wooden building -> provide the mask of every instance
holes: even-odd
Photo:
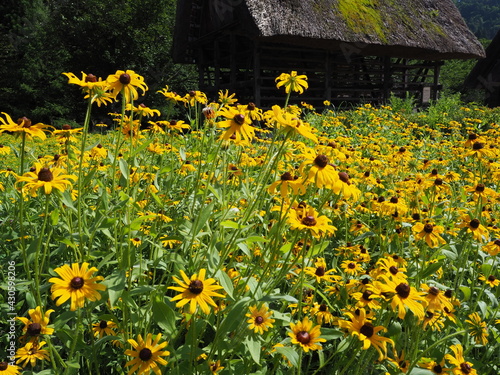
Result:
[[[221,89],[236,93],[241,102],[252,101],[259,106],[266,107],[283,99],[283,93],[275,88],[275,77],[284,72],[296,71],[309,77],[309,88],[302,96],[292,96],[296,102],[304,101],[320,107],[325,99],[335,104],[362,102],[382,103],[392,95],[404,96],[408,93],[424,101],[437,98],[439,88],[439,71],[443,60],[480,58],[484,56],[484,49],[468,28],[451,0],[205,0],[178,0],[173,50],[174,61],[196,64],[199,70],[199,85],[213,100]]]
[[[464,85],[467,88],[478,89],[483,91],[485,104],[491,107],[495,107],[500,106],[500,29],[494,38],[486,49],[486,57],[478,61],[466,79]]]

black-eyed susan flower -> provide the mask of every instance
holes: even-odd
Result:
[[[288,214],[287,221],[291,228],[300,230],[309,231],[314,237],[318,238],[324,235],[333,234],[337,228],[329,224],[332,221],[324,215],[319,216],[316,210],[312,207],[303,208],[299,207],[296,209],[291,209]]]
[[[430,327],[432,331],[441,331],[444,326],[444,318],[442,314],[429,310],[427,310],[424,317],[423,324],[423,330],[425,330],[429,327]]]
[[[320,325],[313,326],[313,322],[308,319],[310,318],[306,317],[303,320],[296,323],[291,322],[290,325],[291,331],[287,333],[291,338],[292,344],[298,345],[306,352],[322,349],[321,342],[326,342],[326,339],[319,337],[321,336]]]
[[[236,97],[235,99],[235,93],[229,94],[229,91],[226,89],[225,91],[219,90],[218,95],[219,95],[218,100],[219,103],[223,106],[230,106],[239,101]]]
[[[56,305],[59,306],[71,298],[71,303],[70,310],[73,311],[84,306],[86,300],[94,301],[102,299],[99,291],[105,291],[107,286],[97,283],[105,278],[101,276],[92,276],[98,269],[94,267],[88,268],[89,264],[85,262],[81,266],[77,263],[73,263],[71,267],[67,265],[53,269],[61,278],[54,277],[49,279],[49,282],[55,284],[51,286],[52,299],[57,299]]]
[[[305,182],[310,183],[314,183],[319,189],[324,187],[332,190],[339,178],[338,173],[333,166],[329,164],[329,160],[327,156],[323,155],[318,155],[314,157],[305,155],[305,160],[302,164],[299,170],[302,172],[306,166],[310,166],[307,175]]]
[[[187,104],[192,107],[196,105],[198,103],[202,104],[206,104],[208,101],[206,94],[200,91],[196,90],[191,90],[182,98],[184,103]]]
[[[489,275],[487,278],[485,275],[481,275],[479,278],[479,280],[483,281],[484,283],[488,285],[492,288],[497,286],[500,285],[500,279],[497,278],[493,275]]]
[[[12,365],[5,361],[2,362],[0,362],[0,375],[17,375],[20,373],[21,369],[22,368],[16,365]]]
[[[444,227],[438,225],[434,225],[430,223],[425,224],[418,222],[412,228],[413,234],[414,232],[415,239],[420,240],[424,240],[430,248],[434,248],[438,247],[447,243],[440,235],[440,234],[444,233]]]
[[[35,169],[33,172],[29,172],[17,177],[17,184],[24,182],[26,183],[22,187],[22,191],[28,191],[33,197],[37,196],[37,191],[42,188],[45,194],[51,194],[54,189],[62,192],[73,185],[70,180],[76,181],[77,177],[73,175],[64,174],[64,170],[58,167],[48,168],[39,163],[35,163]]]
[[[48,327],[50,314],[55,311],[51,309],[47,310],[44,315],[39,305],[34,309],[30,309],[28,313],[30,317],[29,319],[24,317],[17,317],[18,320],[22,322],[24,326],[22,330],[23,334],[27,336],[31,341],[34,337],[36,339],[40,334],[47,335],[51,335],[55,329]]]
[[[39,342],[37,341],[29,341],[25,346],[18,349],[15,356],[19,360],[15,361],[23,367],[27,367],[28,363],[33,367],[35,366],[37,361],[49,360],[50,359],[48,351],[44,349],[40,349],[47,343],[44,341]]]
[[[423,358],[418,362],[418,366],[429,370],[434,374],[440,375],[441,374],[449,374],[452,370],[445,367],[445,360],[443,356],[443,359],[438,363],[437,361],[430,358]]]
[[[295,134],[299,134],[304,137],[311,140],[316,143],[318,142],[317,136],[312,132],[312,128],[306,123],[305,123],[300,119],[292,114],[287,112],[282,109],[277,105],[272,107],[273,114],[272,121],[274,120],[277,128],[282,130],[286,134],[291,135]]]
[[[475,312],[467,316],[470,318],[464,321],[469,324],[468,327],[469,334],[474,338],[476,344],[485,346],[488,342],[487,338],[489,334],[487,330],[486,322],[483,321],[477,312]]]
[[[180,292],[180,294],[172,298],[172,301],[178,301],[175,307],[181,307],[189,303],[189,313],[194,314],[198,305],[205,314],[210,314],[210,309],[208,305],[218,308],[212,297],[218,297],[223,298],[225,296],[215,291],[223,288],[215,283],[217,282],[213,278],[205,279],[206,273],[206,269],[200,269],[198,274],[193,274],[190,279],[183,270],[180,270],[182,281],[174,276],[173,278],[176,283],[180,285],[179,287],[173,286],[167,288]]]
[[[342,328],[347,329],[350,334],[357,337],[362,343],[363,350],[367,350],[371,345],[375,348],[379,354],[379,360],[383,360],[387,355],[387,344],[394,346],[394,341],[388,338],[378,335],[378,332],[382,331],[386,331],[386,328],[382,326],[374,326],[371,321],[367,319],[365,308],[359,308],[359,314],[349,314],[350,320],[340,320],[338,325]]]
[[[400,319],[404,319],[407,307],[416,316],[421,320],[424,318],[424,308],[423,304],[424,300],[422,293],[417,291],[416,289],[405,282],[398,282],[393,281],[387,276],[383,275],[380,279],[384,281],[374,281],[373,284],[368,285],[369,290],[371,290],[375,293],[379,294],[386,293],[385,295],[390,299],[393,311],[398,311],[398,316]]]
[[[7,113],[3,112],[1,113],[6,117],[4,118],[0,117],[0,135],[4,132],[9,132],[18,135],[24,134],[30,138],[35,137],[45,140],[46,136],[44,130],[51,127],[42,123],[32,124],[31,120],[25,117],[19,118],[15,123]]]
[[[345,274],[351,276],[357,276],[364,273],[365,271],[362,265],[358,262],[351,260],[344,260],[341,264],[340,266]]]
[[[248,307],[250,312],[245,315],[248,317],[247,323],[249,323],[248,328],[261,335],[270,328],[272,328],[275,320],[271,318],[273,312],[269,310],[267,305],[263,304],[258,309],[256,305]]]
[[[94,323],[92,328],[95,337],[101,338],[106,335],[111,336],[115,336],[115,330],[117,326],[115,322],[111,321],[102,320],[97,323]]]
[[[458,344],[450,346],[450,348],[454,355],[450,354],[445,354],[445,358],[451,365],[455,366],[452,370],[454,375],[477,375],[477,371],[473,368],[473,364],[465,360],[463,356],[463,349],[462,345]]]
[[[166,100],[171,103],[185,102],[185,101],[181,96],[174,92],[169,91],[169,87],[167,86],[166,86],[161,90],[156,91],[159,93],[160,93],[165,96]]]
[[[144,93],[148,88],[145,82],[143,77],[137,74],[132,70],[118,70],[113,74],[109,75],[106,80],[107,83],[110,90],[112,90],[111,97],[116,98],[121,92],[123,96],[124,95],[126,102],[129,103],[133,100],[138,100],[138,93],[137,89],[139,89]]]
[[[141,117],[145,117],[160,116],[161,114],[159,110],[150,108],[148,107],[143,103],[141,103],[136,107],[130,103],[126,105],[126,110],[129,111],[133,110],[132,111],[137,114]]]
[[[472,233],[474,239],[480,242],[483,242],[489,238],[489,233],[487,229],[481,223],[477,218],[471,219],[468,215],[464,215],[461,222],[457,226],[461,228],[466,228],[468,233]]]
[[[306,188],[302,181],[299,180],[297,176],[292,176],[291,172],[286,172],[281,175],[280,179],[274,182],[268,187],[268,191],[270,194],[274,194],[278,191],[282,198],[288,201],[290,192],[294,195],[302,195],[306,193]]]
[[[499,254],[500,252],[500,239],[495,239],[494,241],[490,241],[490,242],[483,246],[483,250],[489,254],[491,256],[495,256]]]
[[[304,272],[315,279],[316,283],[321,283],[322,281],[330,283],[339,281],[342,279],[341,276],[334,274],[336,273],[335,269],[328,269],[327,265],[324,258],[317,258],[314,264],[314,268],[309,266],[304,268]]]
[[[221,364],[220,360],[216,360],[218,361],[211,361],[209,364],[209,368],[212,374],[213,375],[217,375],[220,371],[224,369],[224,368]]]
[[[169,344],[166,341],[160,344],[159,343],[162,337],[161,333],[156,335],[154,342],[151,333],[149,333],[144,341],[140,333],[137,337],[137,341],[133,339],[129,339],[128,342],[132,345],[133,349],[127,349],[124,354],[134,358],[125,364],[126,367],[132,366],[127,375],[129,375],[137,371],[137,375],[144,374],[149,374],[151,370],[158,375],[162,373],[159,365],[165,366],[168,362],[161,357],[167,356],[171,353],[163,349]]]
[[[421,289],[426,293],[424,297],[427,302],[427,309],[433,311],[443,311],[446,307],[449,311],[453,309],[453,305],[449,298],[447,298],[444,294],[438,287],[434,286],[430,286],[424,283],[425,284],[421,284]]]
[[[100,108],[101,103],[105,105],[112,101],[111,93],[107,92],[108,88],[108,82],[101,79],[92,74],[87,74],[81,71],[82,75],[82,79],[77,78],[74,73],[61,73],[68,78],[68,83],[77,85],[81,87],[83,93],[85,93],[84,99],[90,98],[97,103]]]
[[[218,115],[224,117],[225,119],[217,123],[217,127],[227,129],[221,137],[222,140],[229,140],[234,136],[235,142],[243,142],[247,144],[255,137],[255,128],[251,126],[252,120],[242,112],[240,112],[236,107],[223,107],[218,113]]]
[[[474,142],[472,145],[472,149],[464,154],[464,156],[471,156],[479,159],[484,158],[494,158],[495,156],[494,151],[485,147],[485,143],[481,142]]]
[[[292,91],[302,94],[305,91],[303,90],[308,88],[307,77],[306,75],[297,75],[297,71],[291,71],[291,73],[283,73],[274,80],[278,82],[276,86],[278,89],[283,86],[285,87],[285,93],[289,93]]]

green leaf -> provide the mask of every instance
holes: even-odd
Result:
[[[157,299],[157,300],[153,301],[152,309],[153,315],[153,320],[157,323],[159,327],[163,329],[167,335],[169,335],[175,332],[177,328],[176,327],[176,315],[173,309],[169,306],[163,301]]]
[[[126,282],[126,275],[125,270],[115,269],[111,275],[102,283],[107,286],[107,290],[109,295],[110,305],[113,307],[122,294],[124,290]]]
[[[414,368],[407,374],[410,375],[431,375],[434,373],[431,371],[426,369],[420,368]]]
[[[277,352],[286,357],[291,364],[295,367],[298,367],[299,356],[298,354],[293,348],[289,347],[275,347],[276,352]]]
[[[292,243],[287,243],[280,248],[280,252],[284,253],[288,253],[292,248]]]
[[[197,235],[205,225],[210,217],[213,213],[213,210],[214,204],[212,203],[202,209],[200,213],[196,219],[194,224],[192,228],[192,232],[190,233],[194,233],[196,235]]]
[[[59,220],[59,210],[57,209],[55,209],[51,212],[50,217],[51,221],[51,225],[54,226],[58,224]]]
[[[441,261],[440,261],[433,263],[429,264],[429,266],[421,272],[420,277],[422,279],[424,279],[436,273],[437,270],[442,267],[443,262]]]
[[[215,274],[218,279],[219,280],[221,285],[224,289],[225,291],[231,299],[234,299],[233,296],[234,289],[232,280],[231,279],[227,273],[219,269],[216,274]]]
[[[286,301],[293,304],[294,303],[298,303],[298,300],[295,298],[289,295],[266,295],[261,298],[262,301],[269,302],[280,300]]]
[[[235,222],[228,220],[221,222],[220,225],[221,226],[225,228],[240,229],[244,228],[244,226]]]
[[[127,162],[125,159],[121,158],[120,160],[119,158],[119,166],[121,173],[125,180],[128,185],[128,183],[130,175],[129,167]]]
[[[244,297],[234,304],[233,307],[222,322],[219,328],[219,331],[222,337],[226,335],[235,330],[241,322],[244,322],[245,318],[245,314],[251,301],[249,297]]]
[[[344,333],[336,329],[332,328],[321,328],[321,338],[323,338],[327,340],[331,340],[339,338],[344,336]]]
[[[472,293],[470,288],[466,286],[460,286],[459,288],[462,292],[464,296],[462,300],[464,301],[464,302],[469,300],[471,296],[471,292]]]
[[[330,243],[329,241],[324,241],[312,247],[307,253],[307,257],[313,257],[319,254],[325,250]]]
[[[244,344],[249,351],[252,358],[256,364],[260,364],[260,357],[262,349],[262,347],[261,343],[251,336],[247,336],[247,337],[244,342]]]

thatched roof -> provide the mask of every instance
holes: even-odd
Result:
[[[484,49],[476,38],[468,28],[452,0],[263,0],[219,0],[209,2],[214,7],[225,4],[224,12],[231,15],[232,19],[225,24],[237,25],[234,30],[243,29],[245,34],[253,39],[334,50],[342,50],[351,44],[362,55],[383,55],[424,59],[463,59],[484,57]],[[185,18],[190,12],[186,9],[198,0],[178,0],[178,18],[176,34],[179,38],[173,52],[178,56],[186,54],[186,44],[182,40],[188,33],[189,24]],[[213,17],[216,12],[209,12],[203,17]],[[232,7],[231,12],[226,12],[228,7]]]

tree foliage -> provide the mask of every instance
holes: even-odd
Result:
[[[483,0],[479,1],[475,0],[455,0],[457,6],[472,32],[479,38],[492,39],[500,28],[500,2],[497,0]]]
[[[0,48],[0,78],[4,83],[0,89],[0,110],[19,116],[30,115],[34,120],[52,122],[58,118],[80,119],[84,108],[80,93],[74,88],[70,89],[62,72],[72,72],[79,75],[81,71],[105,78],[119,69],[131,69],[144,76],[150,90],[154,92],[167,84],[180,92],[193,89],[193,73],[191,68],[173,64],[170,52],[175,18],[175,0],[120,0],[116,1],[96,0],[4,0],[0,6],[0,38],[6,42]],[[159,95],[156,103],[147,103],[151,106],[163,104]]]

